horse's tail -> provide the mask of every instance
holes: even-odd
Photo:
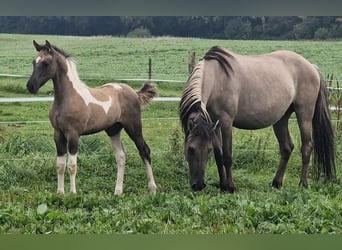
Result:
[[[137,92],[139,99],[139,100],[142,105],[144,105],[148,103],[156,96],[157,96],[157,90],[156,85],[150,82],[145,82],[142,88],[138,91]]]
[[[334,135],[332,126],[330,118],[329,106],[328,102],[324,79],[318,69],[317,69],[320,75],[320,88],[316,102],[315,111],[312,122],[313,126],[313,132],[314,154],[313,158],[314,172],[314,176],[317,181],[323,173],[325,181],[331,181],[335,180],[336,176],[335,155]]]

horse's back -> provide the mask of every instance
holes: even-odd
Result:
[[[267,127],[274,124],[285,114],[292,104],[298,102],[298,99],[307,97],[313,100],[317,94],[319,87],[319,79],[317,75],[317,71],[312,64],[302,57],[294,52],[282,50],[284,51],[277,51],[267,54],[251,56],[234,54],[234,59],[232,62],[233,72],[220,87],[216,86],[216,94],[212,95],[217,99],[226,100],[225,111],[231,115],[234,119],[234,126],[246,129],[257,129]],[[216,116],[220,116],[218,111]]]

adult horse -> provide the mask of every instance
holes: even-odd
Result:
[[[151,193],[156,193],[156,186],[153,175],[150,154],[150,150],[143,137],[142,131],[141,114],[141,105],[147,103],[157,94],[156,89],[153,84],[147,83],[137,92],[127,85],[123,84],[109,83],[97,88],[91,88],[85,85],[80,79],[75,64],[70,56],[60,49],[52,45],[47,40],[45,45],[40,45],[33,41],[34,46],[38,52],[38,56],[33,61],[33,72],[27,84],[27,89],[32,93],[36,93],[48,80],[52,79],[54,91],[54,101],[49,114],[50,121],[54,129],[54,136],[57,152],[58,193],[64,194],[64,173],[67,164],[70,177],[70,193],[76,193],[76,185],[75,181],[77,170],[77,158],[79,139],[81,135],[91,134],[104,130],[110,138],[118,167],[115,194],[120,195],[123,193],[123,182],[125,166],[125,152],[120,137],[120,133],[123,127],[134,142],[147,169],[148,181],[148,186]]]
[[[296,53],[289,51],[277,51],[268,54],[251,56],[239,55],[220,47],[216,46],[210,49],[198,63],[188,80],[179,105],[180,118],[185,135],[185,157],[188,163],[190,172],[190,186],[194,191],[202,190],[205,186],[204,175],[209,152],[213,149],[220,180],[220,187],[222,191],[234,192],[235,188],[232,175],[232,127],[251,130],[264,128],[272,125],[279,144],[280,152],[280,163],[272,183],[274,187],[278,188],[282,186],[285,169],[294,146],[288,130],[288,122],[291,114],[295,112],[300,131],[301,139],[302,169],[300,179],[300,185],[307,187],[308,167],[312,151],[314,150],[314,163],[316,176],[323,174],[327,180],[335,179],[335,163],[334,140],[326,96],[324,82],[318,68]]]

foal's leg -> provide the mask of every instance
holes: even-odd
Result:
[[[129,126],[125,127],[125,130],[129,136],[134,142],[138,150],[140,155],[146,166],[146,168],[148,179],[148,186],[151,193],[154,194],[156,193],[157,186],[156,186],[153,174],[151,160],[150,153],[150,149],[143,138],[142,131],[141,123],[137,124],[130,124]]]
[[[115,189],[115,195],[121,195],[123,192],[123,183],[125,168],[125,164],[126,158],[124,149],[121,141],[120,134],[121,133],[119,133],[115,135],[110,137],[111,141],[111,144],[114,151],[118,169],[117,172],[117,179]]]
[[[272,182],[272,186],[276,188],[280,188],[282,185],[283,179],[287,164],[294,147],[294,145],[291,139],[288,128],[288,120],[290,116],[291,112],[287,114],[283,117],[277,123],[273,125],[273,129],[278,141],[279,145],[280,155],[281,155],[278,169],[274,178]]]
[[[54,132],[54,139],[57,151],[57,159],[56,163],[57,167],[57,173],[58,183],[57,193],[62,194],[64,194],[64,175],[66,166],[67,152],[67,141],[65,137],[60,131],[56,130]]]
[[[68,163],[68,170],[70,177],[70,192],[72,193],[76,193],[76,184],[77,164],[77,156],[79,139],[79,135],[77,133],[73,133],[68,135],[68,148],[69,152]]]

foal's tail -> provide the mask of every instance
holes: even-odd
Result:
[[[313,126],[314,157],[313,158],[314,172],[314,176],[317,181],[320,177],[322,173],[326,181],[332,181],[336,179],[335,152],[334,137],[333,130],[330,118],[329,106],[326,92],[325,83],[322,76],[319,71],[320,77],[320,88],[318,96],[316,102],[315,111],[312,122]]]
[[[137,92],[139,99],[139,100],[142,105],[144,105],[148,103],[156,96],[157,96],[157,90],[156,85],[150,82],[145,82],[142,88],[138,91]]]

